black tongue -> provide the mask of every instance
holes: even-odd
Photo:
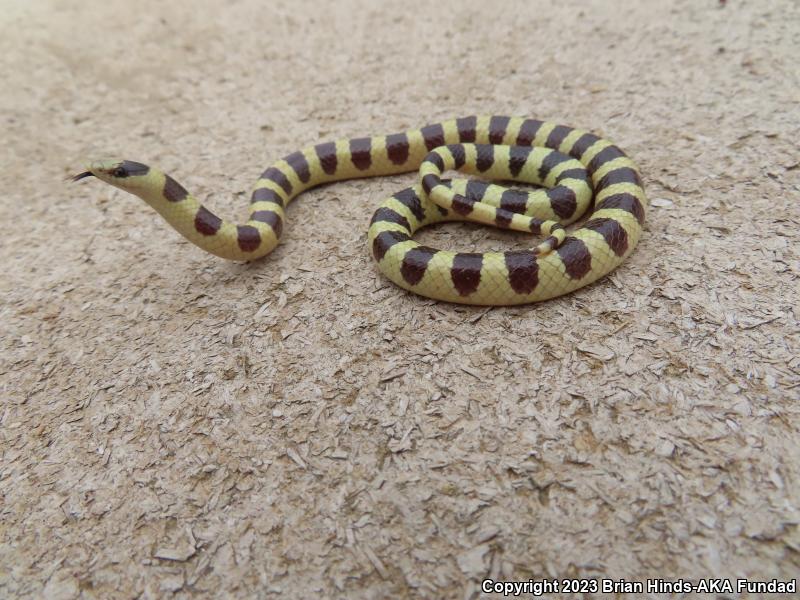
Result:
[[[91,172],[87,171],[76,175],[71,178],[71,181],[76,182],[87,177],[94,176]]]

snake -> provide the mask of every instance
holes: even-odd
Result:
[[[382,275],[402,288],[425,297],[453,303],[495,306],[524,304],[550,299],[579,289],[607,275],[628,257],[641,238],[648,204],[638,167],[617,145],[589,131],[531,118],[486,115],[456,118],[389,135],[341,139],[309,146],[283,157],[263,172],[252,191],[249,218],[243,225],[219,218],[167,173],[133,160],[105,159],[88,162],[88,170],[71,178],[75,181],[92,176],[142,199],[188,240],[210,254],[234,261],[251,261],[269,254],[278,244],[284,226],[287,205],[302,192],[318,185],[342,180],[399,174],[419,170],[416,183],[381,202],[370,221],[366,245]],[[529,249],[500,252],[457,252],[429,247],[412,240],[416,230],[446,221],[469,221],[545,237]],[[477,178],[441,178],[451,169]],[[585,222],[568,232],[566,227],[588,213]],[[507,187],[493,181],[525,183],[523,188]],[[309,223],[309,232],[319,226]]]

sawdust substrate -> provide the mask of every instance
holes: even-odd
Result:
[[[504,3],[462,2],[239,2],[38,0],[5,4],[0,14],[2,266],[0,389],[0,597],[185,598],[226,593],[234,597],[475,598],[480,581],[559,577],[668,578],[796,576],[800,567],[798,263],[800,98],[800,4],[780,0]],[[442,304],[407,294],[380,277],[364,244],[369,217],[381,199],[414,180],[413,175],[337,184],[308,192],[292,207],[281,247],[265,260],[244,266],[214,259],[185,242],[139,201],[97,182],[63,183],[85,156],[121,155],[162,167],[225,216],[243,218],[251,182],[272,160],[307,144],[344,136],[384,133],[473,113],[529,115],[595,130],[620,144],[640,165],[652,203],[642,244],[616,273],[572,295],[532,307],[481,309]],[[467,251],[527,247],[530,239],[486,228],[451,224],[419,236],[428,244]]]

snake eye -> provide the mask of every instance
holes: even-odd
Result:
[[[141,176],[146,175],[149,171],[149,167],[141,163],[128,160],[124,160],[116,165],[114,169],[110,171],[110,176],[117,178],[123,178]]]

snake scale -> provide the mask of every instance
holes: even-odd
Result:
[[[338,140],[307,147],[276,162],[261,175],[252,194],[249,219],[243,226],[221,219],[206,208],[168,174],[129,159],[95,161],[73,180],[93,176],[143,199],[187,239],[206,251],[229,260],[250,261],[270,253],[279,243],[288,203],[302,192],[319,184],[347,179],[395,174],[419,169],[418,183],[387,198],[372,216],[367,244],[383,275],[398,285],[417,294],[444,301],[483,305],[515,305],[548,299],[576,290],[609,273],[631,253],[641,236],[647,203],[637,166],[616,145],[590,132],[536,119],[496,116],[473,116],[449,120],[391,135]],[[439,250],[416,243],[411,237],[418,229],[438,222],[465,220],[546,236],[534,249],[520,251],[468,253]],[[494,180],[509,180],[542,186],[532,192],[506,188],[477,179],[440,179],[443,172],[452,169]],[[595,203],[586,223],[568,234],[563,226],[573,223]]]

